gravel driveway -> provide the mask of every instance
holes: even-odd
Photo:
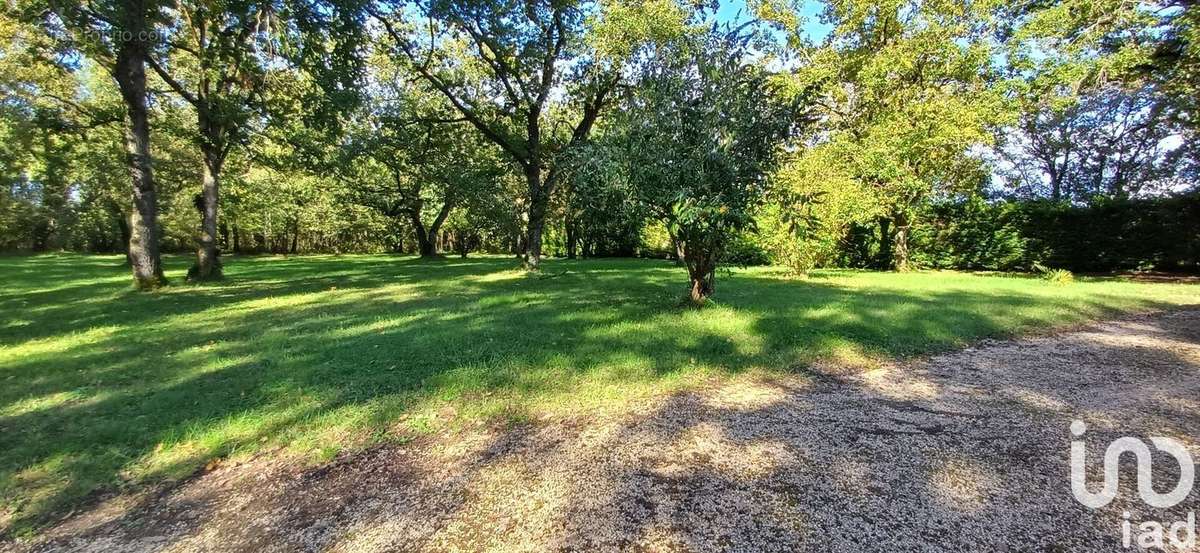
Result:
[[[1126,319],[1050,336],[991,343],[917,362],[851,375],[819,370],[771,380],[743,380],[645,403],[623,417],[547,421],[513,428],[470,431],[374,450],[318,469],[303,471],[256,461],[211,472],[154,497],[110,502],[53,528],[35,549],[50,551],[960,551],[1121,551],[1124,511],[1135,525],[1149,519],[1170,523],[1200,510],[1200,486],[1178,506],[1162,511],[1143,504],[1136,491],[1132,461],[1122,464],[1121,492],[1112,504],[1093,511],[1071,497],[1068,457],[1072,438],[1087,442],[1090,480],[1098,488],[1102,451],[1118,436],[1167,436],[1180,441],[1200,460],[1200,311],[1190,310]],[[1179,467],[1161,452],[1155,456],[1154,475],[1160,492],[1175,486]],[[1069,424],[1078,418],[1089,426],[1083,438],[1073,438]]]

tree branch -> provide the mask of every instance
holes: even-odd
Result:
[[[200,107],[200,102],[198,98],[190,92],[179,82],[175,79],[151,56],[148,53],[145,57],[148,64],[162,80],[186,101],[196,107]]]

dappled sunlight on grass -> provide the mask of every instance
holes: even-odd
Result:
[[[155,293],[133,293],[120,257],[59,255],[0,259],[0,384],[0,508],[22,529],[100,489],[187,475],[215,460],[276,448],[319,461],[364,445],[497,417],[520,420],[542,414],[617,409],[632,401],[748,372],[790,370],[813,362],[872,369],[895,357],[940,351],[986,337],[1010,335],[1138,309],[1198,302],[1196,286],[1089,280],[1056,287],[1036,279],[946,272],[889,273],[823,270],[795,280],[772,268],[750,268],[719,275],[715,306],[698,311],[679,307],[686,272],[660,260],[548,261],[542,275],[527,275],[508,257],[431,260],[386,256],[255,257],[226,259],[226,282],[196,286],[182,283],[190,257],[168,257],[168,275],[177,284]]]
[[[52,355],[61,355],[69,353],[73,350],[96,345],[111,337],[122,329],[117,326],[105,326],[67,334],[27,341],[17,346],[11,346],[0,344],[0,367],[10,363],[15,363],[19,361],[27,361],[34,357]]]
[[[5,406],[0,412],[0,416],[9,417],[35,413],[39,411],[62,407],[68,405],[79,405],[85,402],[94,402],[99,400],[104,396],[98,395],[89,396],[79,389],[57,392],[38,397],[28,397]]]

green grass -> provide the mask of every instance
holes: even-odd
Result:
[[[518,420],[541,413],[615,408],[634,398],[742,372],[787,370],[818,358],[862,363],[947,349],[982,337],[1008,335],[1110,315],[1120,311],[1200,302],[1197,286],[1080,279],[1060,286],[1036,278],[944,272],[892,273],[821,271],[794,281],[769,268],[739,270],[718,278],[716,303],[703,311],[678,307],[686,274],[667,262],[639,260],[549,261],[541,277],[521,273],[512,258],[422,260],[385,256],[235,258],[226,261],[226,283],[198,287],[181,283],[190,258],[168,258],[168,275],[176,285],[155,293],[134,293],[120,257],[55,255],[0,259],[0,532],[26,532],[97,492],[187,476],[209,461],[268,449],[303,455],[316,462],[379,440],[401,439],[449,425],[498,417]]]

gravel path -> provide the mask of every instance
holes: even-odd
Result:
[[[1200,460],[1200,311],[1190,310],[1116,321],[1051,336],[990,343],[921,361],[849,376],[820,372],[764,381],[743,379],[708,390],[675,395],[633,407],[630,415],[608,419],[555,420],[516,428],[469,431],[376,450],[311,471],[251,463],[215,470],[151,499],[113,501],[52,529],[36,551],[812,551],[1120,551],[1124,510],[1133,521],[1175,521],[1200,510],[1200,486],[1182,503],[1166,511],[1144,506],[1135,490],[1132,463],[1122,465],[1121,493],[1112,504],[1094,511],[1075,502],[1069,488],[1070,421],[1085,421],[1092,484],[1097,486],[1102,451],[1117,436],[1169,436],[1182,442]],[[1153,467],[1160,492],[1173,487],[1180,470],[1160,452]]]

